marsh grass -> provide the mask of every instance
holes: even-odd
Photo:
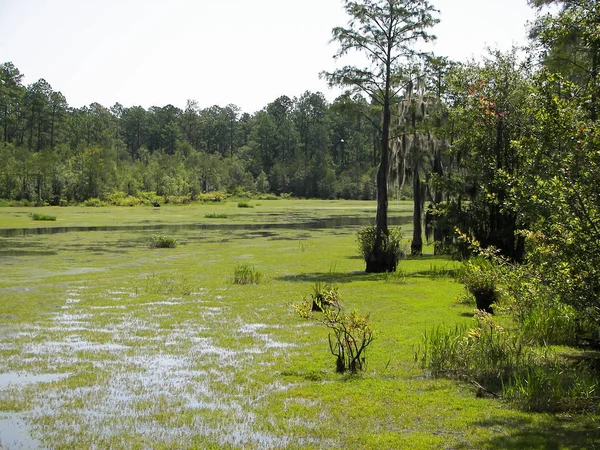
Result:
[[[427,277],[430,264],[446,265],[448,261],[431,257],[402,261],[406,283],[387,283],[384,274],[364,274],[362,261],[355,255],[357,226],[334,229],[283,229],[248,239],[248,230],[231,230],[224,239],[222,230],[183,230],[176,236],[187,244],[174,251],[149,251],[147,232],[136,230],[75,232],[2,238],[3,275],[0,279],[0,385],[3,374],[62,374],[66,376],[49,383],[19,383],[0,387],[1,415],[17,414],[24,431],[43,448],[412,448],[556,448],[594,448],[600,441],[595,415],[570,414],[568,420],[549,414],[532,414],[509,402],[477,397],[472,385],[444,378],[433,378],[413,361],[413,346],[419,346],[421,334],[436,324],[472,326],[472,307],[453,303],[463,287],[448,277]],[[369,347],[367,371],[353,377],[335,372],[325,327],[299,320],[288,306],[313,289],[317,279],[341,286],[346,307],[368,314],[377,338]],[[235,202],[218,204],[219,211],[230,215],[226,223],[251,225],[348,216],[374,217],[376,202],[281,200],[253,210],[238,210]],[[116,222],[128,224],[194,223],[216,205],[163,206],[155,215],[147,207],[61,208],[60,221],[70,226],[102,226]],[[231,284],[232,261],[249,261],[269,275],[269,282],[249,287]],[[3,208],[0,212],[0,227],[42,227],[32,223],[27,208]],[[393,214],[411,215],[411,204],[389,204]],[[45,252],[34,257],[20,250],[34,248]],[[43,207],[40,212],[54,214],[58,207]],[[573,350],[564,347],[565,360]]]
[[[177,240],[174,237],[166,235],[155,235],[151,237],[150,244],[150,248],[176,248],[178,244]]]
[[[224,213],[209,213],[204,215],[205,218],[224,219],[228,218],[228,215]]]
[[[56,216],[54,216],[38,213],[32,213],[31,216],[34,221],[56,221]]]
[[[234,269],[233,283],[242,285],[249,284],[257,284],[261,283],[264,279],[263,275],[258,271],[254,267],[246,265],[239,265]]]

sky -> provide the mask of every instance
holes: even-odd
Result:
[[[340,67],[332,58],[338,46],[331,42],[331,29],[348,23],[341,0],[0,0],[0,63],[11,61],[25,76],[23,82],[25,86],[43,78],[65,96],[70,106],[79,107],[96,102],[108,107],[118,102],[125,106],[164,106],[168,103],[184,109],[188,99],[197,101],[200,108],[236,104],[244,112],[253,113],[282,95],[298,97],[306,91],[323,92],[330,102],[342,91],[329,89],[318,73]],[[527,0],[430,0],[439,11],[441,21],[432,31],[438,38],[432,50],[454,60],[480,59],[488,47],[509,50],[513,45],[526,43],[526,23],[534,19],[536,12],[527,5]]]

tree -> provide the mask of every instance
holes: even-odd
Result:
[[[553,15],[547,14],[538,18],[531,34],[535,41],[536,48],[541,49],[543,62],[550,70],[561,74],[582,88],[587,98],[585,105],[592,121],[596,121],[598,117],[600,86],[598,85],[600,65],[600,5],[597,0],[530,0],[530,3],[540,8],[546,4],[558,4],[562,6],[559,12]]]
[[[513,142],[521,137],[531,116],[524,109],[528,95],[530,78],[528,68],[519,62],[515,51],[505,54],[496,52],[478,64],[471,63],[457,67],[449,73],[450,95],[457,98],[449,113],[454,131],[452,151],[456,158],[460,160],[460,171],[446,175],[447,187],[452,194],[453,206],[446,210],[451,228],[458,227],[463,233],[476,240],[484,247],[493,246],[507,258],[520,263],[524,255],[524,240],[519,231],[527,226],[527,217],[522,214],[515,200],[515,187],[524,169],[524,162],[521,154],[515,149]],[[462,204],[463,195],[468,197],[469,203]]]
[[[388,254],[383,250],[389,235],[387,222],[388,208],[387,180],[389,168],[392,109],[399,91],[408,80],[402,66],[412,59],[426,56],[415,49],[415,45],[422,41],[426,42],[435,38],[426,31],[439,21],[433,14],[437,12],[427,0],[362,0],[356,1],[344,0],[344,9],[351,19],[347,27],[337,27],[333,29],[333,41],[337,41],[340,46],[336,58],[355,50],[367,57],[368,62],[366,67],[346,66],[333,72],[324,74],[331,85],[348,86],[369,96],[371,100],[382,108],[382,120],[379,126],[380,136],[380,162],[377,177],[377,194],[376,237],[373,250],[366,262],[366,272],[382,272],[395,270],[397,262],[396,257]]]

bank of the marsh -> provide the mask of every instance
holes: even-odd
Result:
[[[364,274],[364,263],[357,255],[356,226],[346,225],[332,228],[210,229],[179,228],[171,233],[178,243],[176,248],[150,249],[151,229],[125,228],[115,231],[73,231],[54,234],[29,234],[0,238],[0,259],[3,271],[0,286],[0,442],[4,447],[81,448],[190,448],[591,448],[600,445],[600,437],[595,417],[525,413],[495,399],[477,398],[471,385],[429,378],[412,359],[423,332],[440,323],[451,325],[471,320],[472,307],[454,302],[463,289],[450,274],[455,262],[429,256],[400,262],[401,275]],[[78,227],[219,222],[225,224],[297,223],[330,217],[373,217],[374,202],[329,202],[278,200],[261,202],[253,208],[238,208],[236,203],[161,208],[159,212],[146,208],[49,208],[41,212],[57,216],[57,221],[42,226]],[[327,345],[327,331],[298,318],[290,305],[311,292],[317,280],[337,283],[344,303],[369,315],[378,336],[368,350],[368,371],[357,377],[338,376]],[[0,208],[0,228],[40,227],[27,216],[32,209]],[[233,284],[233,274],[240,265],[251,267],[263,276],[258,284]],[[410,216],[409,203],[391,206],[392,216]],[[227,217],[205,218],[208,213]]]

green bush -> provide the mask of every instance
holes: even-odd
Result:
[[[281,198],[276,195],[272,194],[261,194],[256,198],[259,200],[278,200]]]
[[[178,205],[188,204],[191,203],[191,198],[189,195],[179,196],[172,195],[166,197],[165,203],[171,204]]]
[[[234,271],[234,275],[233,284],[259,284],[262,280],[262,274],[252,267],[245,265],[238,265]]]
[[[97,198],[92,198],[88,199],[83,202],[84,206],[91,207],[101,207],[106,205],[105,202],[104,202]]]
[[[254,206],[251,206],[248,202],[244,201],[241,201],[237,203],[238,208],[251,208]]]
[[[497,285],[499,274],[499,270],[493,263],[486,259],[475,257],[466,261],[461,272],[460,280],[465,286],[466,291],[475,298],[477,309],[485,311],[489,313],[493,313],[493,309],[492,304],[496,303],[499,297],[498,292]]]
[[[348,372],[355,374],[366,369],[366,348],[373,342],[374,334],[369,324],[368,316],[363,315],[354,310],[347,314],[341,303],[338,289],[327,284],[316,283],[313,295],[304,298],[302,303],[295,305],[296,312],[301,318],[313,320],[326,326],[331,332],[328,337],[329,348],[332,355],[336,357],[336,372],[341,373]],[[315,311],[321,312],[317,317],[314,313]]]
[[[214,192],[203,193],[199,195],[198,196],[198,200],[202,202],[208,203],[209,202],[221,202],[225,200],[227,198],[227,194],[223,192],[218,191],[214,191]]]
[[[384,236],[379,251],[384,253],[389,264],[390,272],[396,271],[397,263],[405,254],[405,249],[402,243],[403,236],[400,227],[390,228],[387,236]],[[378,251],[375,247],[377,233],[376,228],[371,226],[359,231],[357,237],[359,252],[365,262],[369,262],[374,254]]]
[[[151,237],[150,248],[175,248],[178,244],[175,238],[165,235],[155,235]]]
[[[223,213],[209,213],[204,215],[205,218],[209,218],[224,219],[228,218],[228,215]]]
[[[34,221],[56,221],[56,216],[52,216],[38,213],[33,213],[31,216]]]

